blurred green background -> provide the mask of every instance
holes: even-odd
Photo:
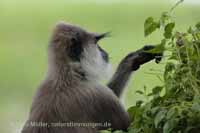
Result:
[[[26,119],[27,119],[32,99],[38,85],[43,78],[46,71],[47,59],[47,47],[49,37],[54,26],[58,21],[62,20],[70,23],[79,25],[90,31],[99,32],[112,31],[112,37],[104,40],[100,42],[101,46],[110,53],[112,63],[114,68],[123,57],[130,52],[142,47],[145,44],[155,44],[160,42],[160,36],[158,32],[147,38],[144,38],[143,29],[143,25],[145,18],[152,16],[158,18],[163,11],[168,11],[175,2],[175,0],[170,1],[168,0],[72,0],[30,0],[0,0],[0,133],[14,133],[19,132]],[[152,68],[161,70],[164,62],[159,65],[152,62],[141,67],[141,69],[134,73],[128,86],[124,94],[123,99],[126,108],[135,104],[135,101],[140,98],[135,92],[137,89],[142,89],[145,84],[148,89],[156,85],[161,83],[156,77],[156,76],[148,74]],[[200,2],[197,0],[187,0],[175,10],[174,17],[177,24],[177,29],[182,30],[200,20]]]

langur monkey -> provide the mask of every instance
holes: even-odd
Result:
[[[155,46],[146,46],[138,50],[127,55],[119,64],[116,71],[110,80],[107,85],[103,85],[99,82],[110,76],[110,71],[109,56],[107,52],[98,45],[99,41],[109,35],[108,33],[100,34],[87,31],[77,26],[60,22],[55,27],[49,43],[48,52],[48,67],[45,79],[41,83],[34,98],[28,120],[26,122],[22,130],[22,133],[96,133],[104,129],[110,128],[113,130],[126,130],[130,124],[129,115],[121,104],[119,100],[124,88],[130,77],[132,72],[138,70],[141,65],[156,58],[157,54],[149,53],[145,52],[145,50],[153,49]],[[90,123],[98,123],[91,128]],[[103,126],[104,122],[109,123],[108,126]],[[79,123],[79,125],[72,124],[74,123]]]

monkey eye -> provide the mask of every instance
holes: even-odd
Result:
[[[110,32],[105,32],[107,33],[99,34],[95,35],[95,39],[96,43],[100,40],[106,37],[109,37],[110,36]]]

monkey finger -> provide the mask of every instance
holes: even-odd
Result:
[[[151,58],[152,56],[154,60],[155,57],[155,62],[158,63],[162,60],[163,54],[163,52],[157,53],[147,53],[146,51],[151,50],[152,50],[157,47],[153,45],[147,45],[143,47],[144,52],[145,52],[150,55],[151,54]]]

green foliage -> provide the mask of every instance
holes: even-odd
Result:
[[[146,94],[145,88],[144,91],[139,90],[135,92],[146,97],[151,100],[146,102],[142,100],[138,101],[135,106],[129,108],[128,111],[131,120],[131,124],[129,128],[127,133],[200,133],[200,23],[198,23],[194,26],[189,28],[186,32],[174,32],[175,24],[176,23],[171,20],[170,13],[163,13],[159,21],[157,22],[150,16],[145,22],[145,36],[147,36],[154,32],[156,29],[163,29],[163,38],[160,44],[158,44],[156,48],[148,52],[156,53],[161,52],[165,52],[165,54],[169,54],[167,60],[164,70],[163,77],[163,85],[154,87],[150,93]],[[177,2],[179,3],[183,1]],[[158,24],[160,27],[158,28]]]
[[[144,24],[144,28],[145,32],[144,30],[145,36],[151,35],[150,34],[156,30],[156,29],[160,27],[159,23],[155,22],[153,18],[154,17],[150,17],[148,18],[147,18]]]
[[[172,23],[168,23],[165,27],[164,37],[168,39],[170,39],[172,36],[172,31],[175,26],[175,23],[173,21]]]

